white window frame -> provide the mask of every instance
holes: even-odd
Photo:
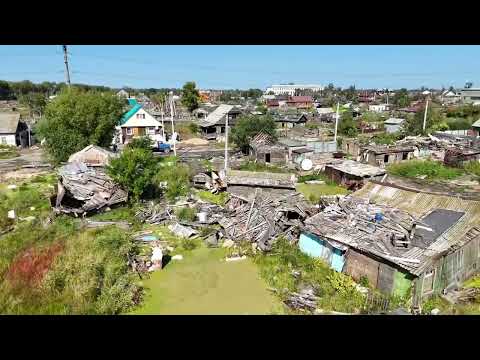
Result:
[[[6,145],[7,143],[7,137],[5,136],[1,136],[0,139],[0,144]]]
[[[145,114],[141,113],[137,113],[136,116],[137,119],[145,119]]]
[[[133,129],[131,128],[126,128],[126,134],[129,135],[133,135]]]
[[[146,129],[146,133],[149,135],[155,135],[155,127],[147,127]]]

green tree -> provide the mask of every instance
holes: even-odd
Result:
[[[191,112],[199,107],[198,106],[200,98],[199,92],[196,88],[196,86],[195,82],[187,82],[183,87],[182,92],[182,96],[181,101],[184,106],[189,110],[187,111]]]
[[[407,135],[416,135],[430,133],[434,131],[440,131],[449,129],[446,118],[437,108],[433,107],[428,108],[426,123],[426,129],[424,133],[423,128],[423,124],[424,120],[425,108],[424,107],[422,111],[418,111],[414,116],[407,117],[405,123],[403,127],[403,132]]]
[[[352,137],[356,136],[358,134],[358,130],[356,125],[353,119],[353,115],[351,111],[345,111],[341,116],[338,126],[338,131],[339,133],[347,136]]]
[[[21,95],[18,97],[19,103],[27,107],[28,107],[31,116],[34,115],[42,116],[44,110],[47,104],[46,94],[38,92],[31,92],[24,95]]]
[[[239,118],[235,126],[231,131],[231,139],[243,152],[247,152],[249,147],[249,143],[252,138],[256,135],[261,132],[268,134],[274,138],[276,138],[276,125],[274,120],[269,114],[257,116],[255,115],[244,115]]]
[[[186,165],[179,163],[177,158],[172,156],[162,159],[159,170],[156,175],[154,181],[156,184],[165,183],[164,192],[166,198],[171,201],[175,200],[178,196],[185,196],[188,194],[190,187],[190,168]]]
[[[8,100],[12,98],[13,94],[12,88],[11,88],[10,84],[6,81],[0,80],[0,100]]]
[[[157,172],[157,163],[151,150],[140,148],[129,148],[127,147],[118,158],[112,159],[110,163],[107,167],[107,174],[115,181],[124,187],[133,198],[135,200],[139,200],[142,195],[153,185],[153,179]]]
[[[395,94],[392,100],[393,104],[397,105],[399,107],[406,107],[410,105],[410,101],[407,89],[403,88],[395,92]]]
[[[39,135],[46,139],[46,148],[50,156],[55,163],[66,161],[71,154],[91,144],[107,147],[111,144],[116,126],[123,112],[124,105],[121,99],[112,93],[101,93],[93,91],[84,92],[73,87],[64,90],[51,102],[46,106],[43,118],[39,121],[38,130]]]

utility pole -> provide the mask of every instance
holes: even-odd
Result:
[[[336,120],[335,124],[334,141],[336,144],[337,140],[337,133],[339,117],[339,102],[337,102]]]
[[[224,164],[225,170],[225,176],[227,175],[228,161],[228,118],[229,116],[227,112],[226,116],[225,131],[225,160]]]
[[[164,95],[163,100],[161,103],[161,115],[162,127],[162,131],[163,141],[165,141],[165,131],[164,116],[165,108],[166,98]]]
[[[69,87],[71,86],[69,70],[68,59],[67,50],[67,46],[65,45],[63,45],[64,58],[65,66],[65,71],[66,81]]]
[[[426,100],[426,104],[424,116],[423,127],[423,132],[425,132],[426,128],[427,113],[428,109],[428,97]]]
[[[176,157],[176,140],[174,128],[173,113],[173,92],[170,92],[170,104],[171,120],[172,136],[173,144],[174,154]]]

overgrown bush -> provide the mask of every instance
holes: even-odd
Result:
[[[193,122],[192,122],[188,124],[188,127],[190,131],[193,135],[197,134],[199,131],[199,127],[197,123]]]
[[[134,200],[138,200],[154,183],[154,177],[157,173],[158,165],[151,151],[141,148],[127,148],[121,153],[120,157],[111,160],[110,164],[107,167],[107,172],[112,178],[115,181],[124,187],[133,198]]]
[[[229,194],[226,192],[221,192],[217,194],[212,194],[210,191],[204,190],[197,192],[199,198],[202,200],[221,206],[225,205],[225,204],[229,197]]]
[[[147,136],[140,136],[142,137],[137,137],[132,139],[127,145],[128,148],[135,149],[140,149],[151,150],[152,148],[153,141]]]
[[[17,157],[20,155],[17,148],[14,146],[7,145],[3,144],[0,144],[0,159],[7,159]]]
[[[413,178],[421,176],[426,176],[426,179],[453,179],[462,175],[464,173],[461,169],[446,167],[440,162],[429,160],[424,161],[420,160],[411,160],[409,161],[390,165],[386,168],[390,174],[405,177]]]
[[[190,222],[195,221],[197,212],[194,208],[186,207],[179,207],[175,212],[175,213],[178,218],[179,219],[183,221],[188,221]]]
[[[155,177],[154,181],[156,184],[165,183],[164,194],[169,201],[172,201],[181,196],[186,196],[190,190],[190,168],[183,164],[178,163],[177,159],[173,156],[162,159],[159,170]]]
[[[185,238],[181,240],[181,245],[183,249],[189,251],[187,250],[192,250],[196,248],[197,248],[198,244],[197,243],[194,239]]]

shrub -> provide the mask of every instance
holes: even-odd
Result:
[[[178,218],[179,219],[185,221],[191,221],[189,222],[195,221],[197,212],[194,208],[186,207],[181,207],[176,210],[175,213]]]
[[[165,195],[168,200],[172,201],[178,197],[188,195],[190,188],[190,168],[187,166],[182,164],[178,164],[176,157],[169,157],[162,160],[159,170],[155,177],[154,182],[158,184],[166,181],[166,186],[164,192]]]
[[[157,163],[151,151],[141,148],[127,148],[121,153],[120,157],[113,159],[107,167],[107,172],[112,178],[115,181],[121,185],[132,195],[134,200],[138,200],[146,191],[149,187],[153,185],[153,180],[157,170]]]
[[[283,173],[287,173],[288,171],[289,170],[273,165],[269,165],[252,161],[246,162],[248,163],[242,164],[239,168],[239,170],[258,172],[264,172]]]
[[[370,286],[369,282],[368,277],[364,276],[361,276],[360,279],[359,284],[364,287],[368,287]]]
[[[15,157],[17,157],[20,155],[16,147],[14,146],[7,145],[3,144],[0,144],[0,159],[7,159]]]
[[[151,150],[153,142],[148,136],[143,136],[141,137],[134,138],[128,143],[127,147],[133,149],[138,148],[136,149],[140,149]]]
[[[184,250],[192,250],[196,248],[197,248],[197,242],[193,239],[185,238],[181,240],[181,245]]]
[[[229,195],[227,192],[223,192],[216,194],[212,194],[211,192],[204,190],[198,192],[198,195],[200,199],[220,206],[226,205],[225,204],[229,197]]]
[[[195,135],[196,134],[199,132],[199,127],[197,123],[191,122],[193,123],[188,124],[188,127],[191,133]]]

